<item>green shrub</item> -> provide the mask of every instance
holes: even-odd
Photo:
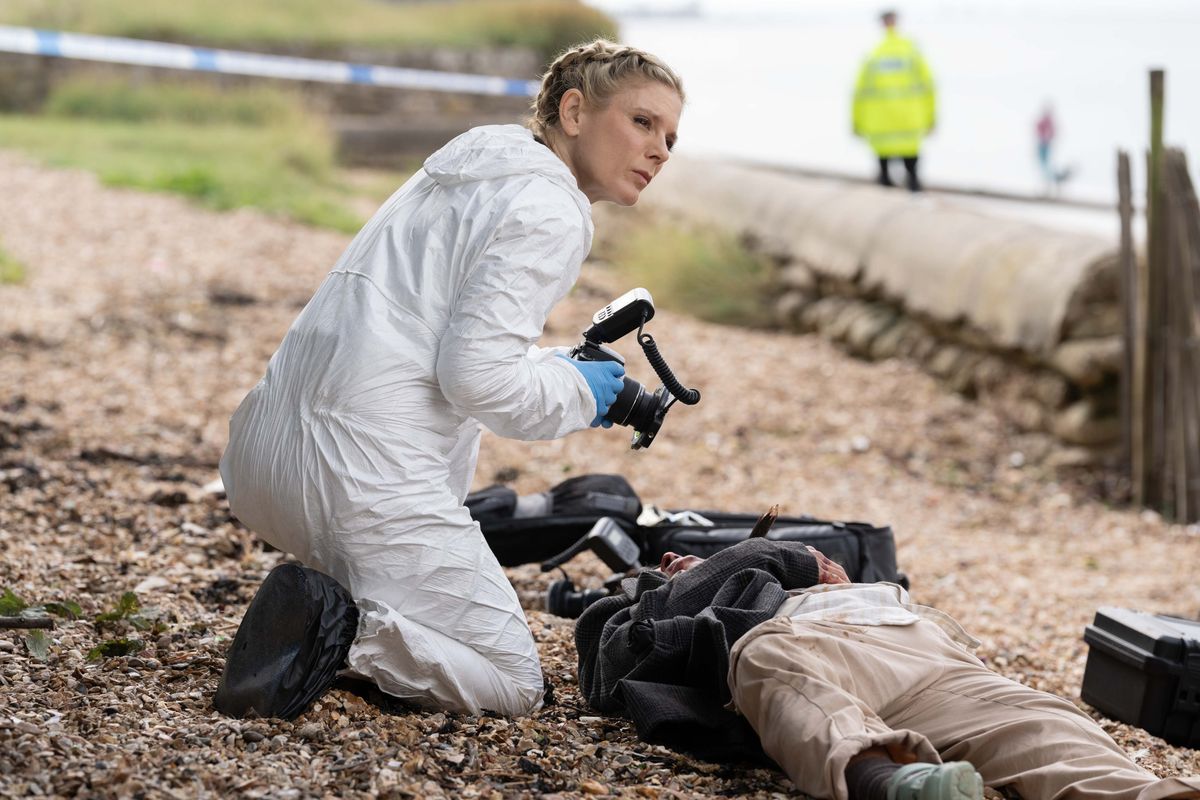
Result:
[[[765,258],[752,252],[734,237],[712,231],[691,231],[663,224],[637,226],[614,246],[613,258],[626,279],[650,290],[658,305],[719,323],[757,326],[765,324],[769,265]]]
[[[6,0],[0,4],[0,24],[12,24],[97,34],[245,48],[279,45],[305,49],[351,45],[387,48],[432,46],[473,47],[493,45],[517,45],[534,47],[547,56],[568,45],[596,35],[616,36],[616,24],[610,17],[578,0],[444,0],[398,3],[375,0],[247,0],[217,4],[204,0]]]
[[[171,120],[141,122],[101,119],[72,119],[0,115],[0,142],[36,155],[53,165],[91,169],[105,184],[180,193],[216,210],[252,207],[280,213],[302,222],[354,233],[364,220],[349,207],[357,194],[336,167],[333,136],[318,119],[257,127],[227,124],[194,125]],[[371,189],[372,199],[382,200],[390,191]],[[398,174],[392,179],[392,189],[402,179]]]
[[[14,285],[23,283],[26,278],[26,272],[24,266],[15,260],[0,248],[0,285]]]
[[[486,40],[491,44],[533,47],[547,60],[568,46],[600,36],[612,39],[618,38],[616,23],[602,12],[579,3],[560,0],[495,0],[491,2],[463,2],[446,4],[447,20],[452,28],[458,31],[463,46],[468,46],[472,40]],[[426,10],[436,13],[436,4]]]
[[[150,181],[149,187],[182,194],[208,203],[219,208],[228,208],[232,205],[224,200],[221,182],[211,169],[200,166],[192,166],[176,172],[165,172]],[[110,183],[118,183],[117,179],[110,179]],[[138,185],[135,181],[130,180],[130,185]]]

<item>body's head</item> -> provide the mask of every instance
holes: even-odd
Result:
[[[659,571],[663,572],[669,578],[686,571],[702,563],[705,559],[701,557],[693,555],[680,555],[668,550],[660,560]]]
[[[894,30],[897,24],[898,18],[897,12],[891,9],[886,9],[880,13],[880,21],[885,28],[890,31]]]
[[[684,95],[680,78],[656,57],[637,49],[600,39],[566,50],[552,64],[543,77],[542,86],[534,102],[530,129],[568,165],[585,195],[594,203],[605,200],[623,205],[634,205],[640,194],[666,162],[675,141]]]

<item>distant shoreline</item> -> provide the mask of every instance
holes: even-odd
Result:
[[[1060,198],[977,187],[948,185],[934,183],[924,185],[924,190],[933,193],[1026,203],[1037,203],[1072,208],[1099,211],[1117,211],[1117,204],[1104,201],[1065,197]],[[858,184],[876,184],[873,179],[854,173],[732,157],[720,157],[708,156],[707,160],[720,160],[758,169],[805,177],[824,178]]]

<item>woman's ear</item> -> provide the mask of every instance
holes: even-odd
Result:
[[[563,133],[569,136],[574,136],[578,134],[582,117],[584,100],[582,93],[577,89],[573,88],[566,91],[560,99],[559,110],[559,123]]]

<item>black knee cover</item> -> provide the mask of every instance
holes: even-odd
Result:
[[[294,719],[330,687],[342,666],[357,632],[358,611],[348,591],[331,578],[319,572],[293,564],[281,564],[270,572],[248,607],[229,650],[223,675],[214,699],[214,707],[221,713],[235,717],[255,716]]]

